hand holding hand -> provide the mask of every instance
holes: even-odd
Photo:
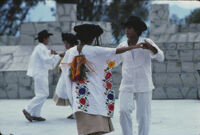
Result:
[[[142,48],[145,49],[149,49],[150,50],[155,54],[158,52],[157,49],[148,42],[145,40],[144,41],[146,42],[142,42]]]
[[[51,49],[51,54],[58,54],[56,51]]]
[[[65,56],[65,52],[59,54],[60,57],[64,57]]]

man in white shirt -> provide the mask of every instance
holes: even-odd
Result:
[[[121,81],[119,98],[120,102],[120,122],[123,134],[124,135],[133,135],[132,123],[132,119],[131,114],[134,109],[137,108],[136,112],[137,116],[137,120],[139,125],[138,130],[139,135],[149,135],[150,120],[151,114],[151,109],[152,89],[154,89],[154,84],[153,86],[152,78],[151,59],[155,59],[161,62],[164,60],[164,55],[162,51],[158,47],[151,39],[139,37],[147,28],[146,24],[137,16],[130,16],[123,25],[125,26],[125,32],[128,39],[120,44],[118,47],[125,47],[134,44],[142,43],[142,48],[136,49],[130,51],[116,56],[116,60],[115,60],[118,64],[122,63],[122,79]],[[134,102],[136,102],[136,106],[135,108]]]
[[[39,44],[35,47],[30,59],[29,65],[28,66],[27,75],[34,78],[34,87],[35,97],[32,99],[27,107],[27,109],[24,109],[23,112],[28,121],[32,122],[32,120],[41,121],[45,121],[45,118],[41,117],[40,115],[41,109],[48,96],[49,96],[48,71],[51,64],[55,64],[59,62],[60,58],[60,56],[53,50],[48,50],[47,46],[49,42],[49,36],[54,35],[50,33],[49,34],[47,30],[44,30],[40,32],[39,31],[37,39],[39,40]]]

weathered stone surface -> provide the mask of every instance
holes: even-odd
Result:
[[[162,87],[158,87],[157,89],[156,87],[154,91],[153,89],[153,99],[167,99],[168,98],[166,93],[164,89]]]
[[[58,4],[57,2],[56,6],[57,10],[56,15],[56,20],[59,21],[76,21],[77,19],[77,14],[76,16],[77,11],[77,7],[76,4]]]
[[[199,61],[200,59],[200,50],[194,50],[194,61]]]
[[[174,86],[165,88],[167,95],[168,98],[171,99],[182,99],[183,97],[183,96],[180,91],[179,88],[180,87],[172,87]]]
[[[178,51],[176,50],[167,50],[166,53],[165,58],[168,60],[179,60],[179,58]]]
[[[192,62],[182,62],[181,66],[182,64],[182,72],[194,72],[194,63]]]
[[[156,87],[162,87],[166,85],[167,78],[167,74],[165,73],[154,73],[153,76],[153,81]]]
[[[183,86],[189,87],[196,86],[196,81],[195,77],[193,73],[182,73],[180,76],[182,83]]]
[[[181,71],[181,62],[175,61],[177,62],[172,61],[168,61],[167,64],[167,72],[173,72],[180,73]]]
[[[20,86],[19,89],[19,95],[21,99],[31,99],[34,95],[34,90],[30,88],[32,87],[30,86]]]
[[[166,72],[166,63],[164,62],[160,63],[162,62],[158,62],[154,61],[153,64],[153,72],[156,72],[154,73],[159,72],[163,72],[161,73]]]
[[[183,61],[192,61],[193,60],[193,56],[194,50],[180,50],[180,60]]]
[[[178,43],[177,45],[177,49],[193,49],[193,44],[191,43]]]
[[[183,85],[182,82],[181,77],[180,79],[180,74],[178,73],[168,73],[167,75],[167,79],[165,83],[165,86],[172,87],[179,87]]]
[[[36,32],[36,29],[34,23],[22,23],[21,25],[20,34],[23,35],[23,34],[26,35],[33,35],[33,37]]]
[[[20,82],[18,82],[20,86],[25,86],[26,87],[31,86],[31,78],[26,75],[26,72],[22,71],[24,72],[19,72],[21,71],[17,72],[18,80]]]
[[[197,99],[198,91],[197,93],[197,88],[191,87],[183,87],[182,89],[181,87],[181,92],[183,95],[185,99]]]
[[[6,92],[4,88],[0,87],[0,99],[8,99],[7,93]]]
[[[20,86],[16,83],[8,83],[10,84],[6,86],[5,89],[5,90],[7,94],[9,99],[19,99],[18,86]]]
[[[165,46],[165,48],[171,50],[172,49],[173,50],[177,49],[177,44],[175,43],[166,43]]]
[[[194,49],[200,49],[200,43],[194,43]]]

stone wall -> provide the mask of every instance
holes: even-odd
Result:
[[[156,62],[153,63],[153,77],[156,88],[154,92],[154,98],[159,99],[195,99],[200,98],[200,81],[199,76],[196,69],[200,69],[200,24],[196,24],[178,25],[169,23],[169,9],[168,11],[169,6],[164,4],[160,5],[154,4],[156,5],[151,5],[150,12],[150,38],[154,40],[160,48],[164,51],[165,59],[164,63],[160,63]]]
[[[34,39],[39,31],[46,29],[50,32],[54,34],[50,39],[49,49],[53,49],[57,51],[57,52],[61,52],[65,51],[63,43],[61,39],[61,32],[70,32],[74,33],[73,28],[75,25],[84,24],[82,23],[99,24],[103,28],[104,32],[102,36],[102,43],[104,46],[107,45],[112,44],[110,39],[112,38],[111,25],[109,22],[95,22],[77,21],[76,16],[76,4],[57,4],[56,21],[54,22],[35,22],[21,23],[20,36],[21,37],[5,36],[0,37],[0,95],[0,99],[20,99],[18,98],[25,99],[34,97],[33,85],[33,81],[30,77],[26,76],[26,72],[30,56],[36,44],[39,42],[34,40]],[[55,91],[55,89],[58,79],[60,75],[57,71],[57,68],[53,68],[55,69],[49,71],[49,81],[50,99]]]
[[[168,5],[151,5],[150,10],[150,37],[164,52],[165,56],[165,60],[162,64],[153,60],[153,79],[156,88],[153,93],[153,99],[195,99],[200,98],[200,77],[195,70],[200,69],[200,24],[182,25],[169,24],[169,14]],[[102,38],[103,44],[104,46],[117,47],[111,43],[112,34],[111,29],[111,24],[107,22],[87,22],[77,21],[76,18],[75,7],[71,5],[72,10],[64,10],[69,5],[57,5],[57,21],[53,22],[23,23],[21,26],[21,35],[19,38],[13,37],[0,37],[0,45],[7,45],[5,46],[0,46],[0,99],[6,99],[31,98],[34,96],[33,87],[33,80],[25,75],[29,59],[34,47],[34,45],[38,43],[34,39],[35,35],[41,30],[45,28],[55,34],[51,38],[51,42],[49,48],[54,49],[59,52],[61,52],[65,50],[60,36],[61,32],[73,32],[73,26],[84,23],[91,23],[100,24],[103,28],[105,32]],[[53,95],[59,76],[56,68],[50,71],[49,76],[49,80],[50,98]],[[121,67],[119,66],[113,70],[113,78],[114,88],[117,92],[116,95],[118,98],[118,90],[121,79]],[[68,14],[67,11],[73,11]],[[8,45],[16,45],[14,46],[6,46]]]

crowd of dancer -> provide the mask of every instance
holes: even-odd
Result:
[[[122,78],[119,90],[120,110],[120,123],[123,135],[133,135],[131,112],[136,108],[136,115],[139,126],[138,127],[138,135],[149,135],[151,119],[151,107],[152,91],[154,87],[152,79],[152,71],[151,60],[155,59],[161,62],[164,60],[164,55],[162,51],[151,39],[141,37],[141,35],[147,28],[146,24],[139,17],[131,15],[127,19],[123,24],[127,38],[127,40],[119,44],[116,48],[102,47],[99,38],[103,33],[104,30],[98,25],[90,24],[82,24],[74,27],[75,35],[71,33],[62,33],[62,39],[67,51],[63,53],[57,53],[56,51],[48,49],[49,39],[53,34],[45,30],[39,32],[36,38],[40,43],[35,48],[31,56],[27,72],[27,75],[33,78],[34,82],[34,88],[35,96],[23,111],[25,116],[28,121],[45,121],[46,119],[41,116],[41,109],[49,94],[48,71],[50,65],[54,65],[59,63],[59,70],[61,73],[55,92],[53,99],[56,103],[56,105],[67,106],[69,105],[74,112],[68,117],[76,120],[78,135],[99,135],[112,132],[114,129],[111,119],[113,117],[115,105],[115,91],[112,87],[112,69],[121,64],[122,64]]]

